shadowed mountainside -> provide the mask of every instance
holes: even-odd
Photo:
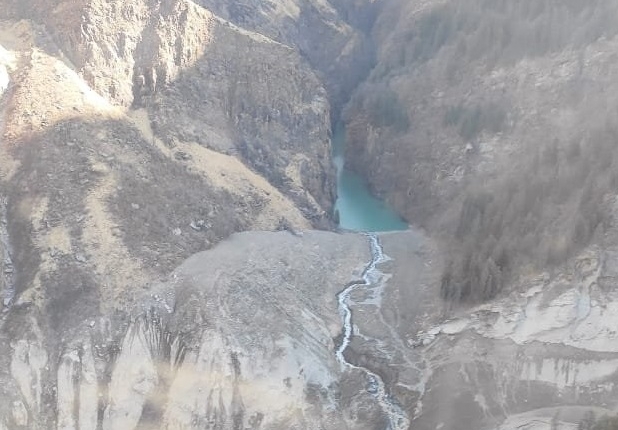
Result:
[[[452,260],[444,276],[444,295],[451,298],[480,300],[492,297],[517,275],[564,262],[592,242],[601,244],[610,233],[615,197],[617,150],[616,140],[616,75],[618,68],[615,56],[618,7],[611,1],[575,2],[533,1],[518,2],[470,0],[462,2],[446,1],[390,2],[376,23],[373,35],[378,47],[377,64],[367,81],[359,87],[346,109],[347,155],[350,167],[367,177],[373,189],[409,219],[442,236]]]

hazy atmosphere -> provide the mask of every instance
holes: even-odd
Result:
[[[0,0],[0,430],[291,430],[618,430],[618,2],[603,0]]]

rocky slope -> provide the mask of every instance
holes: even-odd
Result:
[[[615,414],[617,394],[615,388],[618,362],[615,348],[616,342],[612,310],[616,303],[615,290],[615,254],[613,249],[603,252],[593,250],[583,253],[558,275],[545,274],[522,283],[516,292],[496,302],[467,310],[447,322],[422,331],[416,341],[424,351],[428,365],[426,377],[428,389],[418,405],[422,408],[413,428],[434,428],[442,422],[442,428],[476,428],[509,429],[515,428],[548,429],[552,428],[575,429],[587,411],[593,411],[598,416]]]
[[[381,4],[376,2],[366,0],[346,1],[307,1],[289,0],[277,2],[201,0],[199,3],[239,26],[258,32],[287,45],[297,48],[324,82],[333,109],[332,114],[335,119],[339,116],[339,111],[354,89],[367,75],[374,61],[374,49],[369,33]]]
[[[361,237],[314,233],[300,239],[288,233],[247,233],[224,241],[215,251],[196,255],[188,260],[165,281],[134,292],[134,299],[129,306],[117,306],[114,311],[84,320],[52,345],[51,340],[24,331],[11,339],[10,379],[14,388],[4,390],[1,408],[8,428],[49,428],[49,422],[57,422],[57,428],[123,429],[152,428],[371,428],[370,423],[354,424],[354,418],[346,417],[339,403],[345,401],[371,408],[369,395],[341,395],[341,370],[333,352],[335,339],[340,329],[335,294],[360,269],[358,263],[368,259],[366,241]],[[5,321],[5,328],[16,321],[14,313]],[[16,414],[15,407],[28,412],[23,419]]]
[[[294,115],[309,110],[298,124],[283,124],[278,116],[261,134],[278,144],[277,136],[296,133],[301,126],[312,136],[283,155],[276,163],[291,176],[286,187],[271,183],[236,156],[202,142],[172,139],[173,128],[154,127],[153,106],[164,97],[138,85],[135,93],[143,97],[131,107],[119,96],[133,93],[133,72],[116,75],[117,94],[109,92],[110,73],[117,73],[115,67],[131,58],[99,53],[104,40],[80,44],[97,48],[81,64],[76,52],[62,46],[63,36],[56,24],[71,25],[70,19],[62,19],[62,4],[47,12],[57,18],[44,21],[11,19],[0,22],[0,72],[2,80],[0,115],[0,249],[2,276],[0,280],[3,301],[2,350],[7,352],[12,344],[27,367],[14,360],[3,361],[3,373],[13,369],[22,375],[8,386],[2,413],[14,409],[8,428],[48,428],[47,419],[65,429],[63,412],[56,412],[55,401],[58,381],[55,375],[58,365],[76,373],[72,355],[62,358],[72,333],[90,320],[126,307],[137,290],[173,269],[187,256],[211,246],[236,231],[306,228],[324,222],[324,210],[317,201],[329,205],[328,169],[319,172],[320,194],[314,198],[299,181],[319,181],[310,173],[320,165],[305,166],[309,159],[328,158],[328,107],[319,83],[294,51],[253,33],[229,26],[193,4],[179,2],[170,14],[180,18],[188,9],[204,31],[213,28],[208,40],[198,39],[195,45],[235,43],[257,56],[243,55],[246,67],[267,67],[269,59],[263,53],[273,46],[273,55],[284,53],[290,60],[282,65],[291,75],[278,88],[301,95],[293,103]],[[261,93],[264,98],[275,97],[280,111],[256,92],[249,109],[262,109],[265,115],[287,114],[286,121],[295,121],[279,94]],[[236,143],[226,122],[214,122],[216,134]],[[195,73],[194,65],[180,57],[176,72]],[[159,92],[170,91],[169,100],[177,100],[170,83]],[[12,11],[8,2],[1,9],[5,17]],[[88,66],[101,71],[97,76],[88,75]],[[29,387],[31,374],[37,377],[36,387]],[[230,78],[228,71],[208,76]],[[114,354],[114,345],[100,354]],[[109,25],[115,16],[103,15]],[[311,92],[310,100],[301,91]],[[271,64],[274,73],[281,68]]]
[[[39,47],[54,55],[62,55],[74,70],[99,94],[116,107],[145,107],[157,138],[184,157],[190,157],[193,146],[199,145],[218,152],[237,156],[250,168],[263,176],[295,202],[315,225],[327,226],[333,198],[333,171],[329,161],[329,106],[321,83],[296,50],[255,33],[237,27],[190,1],[144,2],[126,4],[92,1],[77,6],[63,3],[36,5],[42,15],[33,17],[29,9],[22,6],[3,10],[3,14],[36,19],[41,40],[48,36],[48,45]]]

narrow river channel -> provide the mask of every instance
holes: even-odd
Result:
[[[368,380],[368,390],[375,398],[388,420],[387,430],[407,430],[410,422],[406,413],[390,394],[381,376],[366,368],[357,366],[347,361],[344,354],[354,336],[353,311],[354,301],[351,294],[356,290],[370,290],[375,289],[381,273],[377,266],[387,260],[376,232],[405,230],[409,227],[407,223],[382,201],[371,194],[365,181],[358,175],[345,168],[344,155],[345,131],[343,125],[338,125],[333,134],[333,158],[337,171],[337,200],[335,206],[339,219],[339,226],[343,229],[364,232],[370,241],[371,260],[363,272],[362,281],[351,284],[337,295],[338,303],[343,325],[342,339],[335,352],[337,359],[343,367],[354,368],[364,372]]]
[[[406,413],[397,402],[389,393],[381,376],[364,367],[357,366],[347,361],[344,354],[352,339],[354,331],[352,309],[354,302],[351,296],[355,290],[371,290],[378,287],[377,283],[382,274],[377,266],[389,258],[384,254],[382,246],[377,235],[369,232],[367,236],[370,242],[371,260],[364,270],[362,276],[362,281],[351,284],[337,295],[339,310],[343,323],[343,334],[341,342],[336,351],[336,356],[343,368],[348,367],[360,370],[366,374],[368,381],[368,390],[374,397],[388,420],[388,427],[384,430],[407,430],[410,422]]]

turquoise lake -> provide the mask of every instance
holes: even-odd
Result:
[[[372,195],[369,190],[367,183],[358,175],[344,168],[344,153],[345,131],[341,125],[334,130],[333,140],[333,160],[337,170],[337,200],[335,204],[335,209],[339,214],[339,226],[344,229],[358,231],[378,232],[385,231],[404,230],[408,229],[408,224],[384,202]]]

